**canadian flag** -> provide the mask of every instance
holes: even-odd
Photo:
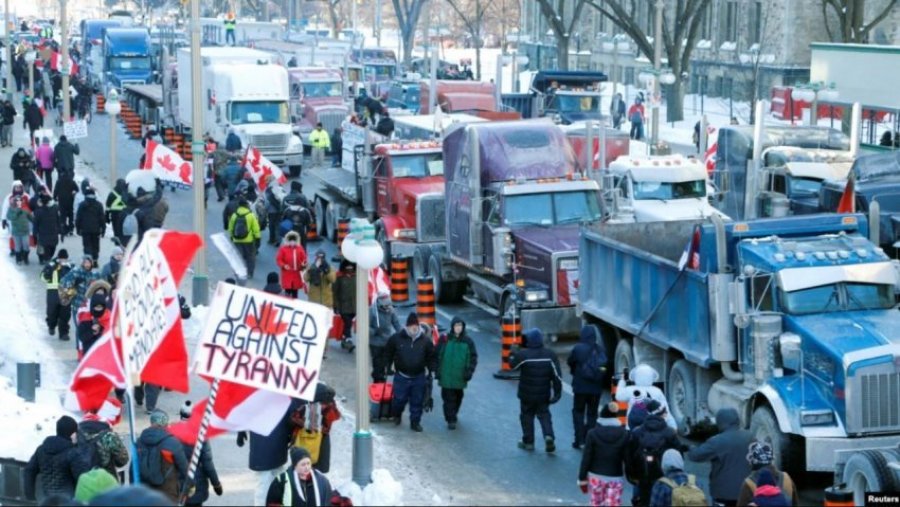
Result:
[[[836,212],[842,214],[856,213],[855,190],[855,177],[853,172],[851,171],[846,185],[839,202]]]
[[[130,257],[120,278],[119,294],[126,294],[134,289],[128,284],[130,280],[140,278],[140,274],[154,277],[153,283],[161,288],[166,318],[161,331],[162,337],[148,353],[148,357],[140,373],[140,380],[182,392],[188,392],[188,357],[182,327],[177,289],[196,251],[200,248],[202,241],[197,234],[153,229],[146,233],[139,247],[157,251],[162,265],[149,270],[133,261],[134,253]],[[125,360],[128,356],[123,351],[123,334],[135,333],[136,322],[122,319],[126,312],[120,296],[114,301],[111,327],[89,351],[78,365],[71,381],[65,402],[67,409],[84,411],[96,409],[102,406],[112,388],[122,388],[126,387]],[[142,292],[140,304],[151,304]],[[166,273],[165,278],[157,277],[156,273]]]
[[[163,181],[171,182],[182,185],[191,186],[193,182],[193,171],[192,164],[185,161],[171,149],[150,139],[146,142],[144,162],[142,169],[152,171],[156,177]]]
[[[249,145],[243,162],[243,166],[250,174],[257,186],[262,191],[266,191],[268,176],[273,176],[279,185],[287,182],[287,178],[280,168],[264,157],[258,148]]]
[[[61,53],[56,51],[52,53],[50,60],[50,66],[53,71],[59,72],[62,62],[62,57]],[[69,67],[68,65],[70,75],[77,75],[78,69],[78,65],[70,55],[69,60]]]
[[[387,273],[380,265],[369,271],[368,284],[368,297],[370,306],[374,303],[379,296],[386,295],[391,295],[390,284]]]
[[[575,269],[573,270],[559,270],[557,278],[557,286],[558,304],[563,305],[572,305],[578,303],[579,271]]]
[[[250,431],[265,436],[269,435],[280,422],[290,407],[291,398],[286,395],[226,381],[220,381],[215,402],[209,422],[206,437],[211,438],[230,431]],[[169,426],[169,431],[181,441],[193,445],[196,441],[209,398],[202,400],[195,406],[189,419]]]
[[[705,163],[708,173],[711,173],[715,170],[716,160],[717,145],[718,129],[711,125],[707,125],[707,144],[708,148],[705,153],[704,158]]]

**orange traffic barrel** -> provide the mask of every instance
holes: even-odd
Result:
[[[320,239],[317,230],[315,223],[315,221],[313,221],[312,225],[308,228],[307,233],[307,241],[316,241]]]
[[[409,269],[410,261],[409,257],[395,256],[391,261],[390,279],[391,301],[394,303],[406,303],[409,299]]]
[[[173,128],[169,127],[163,127],[162,131],[164,142],[167,144],[171,144],[173,137],[175,133]]]
[[[828,507],[852,507],[855,505],[853,492],[842,488],[838,486],[833,486],[825,489],[824,500],[823,506]]]
[[[624,427],[627,423],[628,401],[616,401],[617,383],[614,378],[611,388],[611,397],[613,401],[615,401],[618,408],[617,417],[619,423]]]
[[[103,94],[102,93],[98,93],[96,97],[96,109],[97,113],[105,113],[105,98]]]
[[[180,154],[183,160],[188,161],[192,161],[192,141],[187,139],[182,142]]]
[[[436,313],[435,308],[435,298],[433,278],[429,277],[422,277],[417,280],[417,293],[416,312],[420,323],[434,326]]]
[[[340,250],[343,240],[349,235],[350,225],[350,218],[342,218],[338,220],[336,235],[338,249]]]
[[[521,334],[522,332],[521,323],[518,317],[513,311],[501,317],[501,367],[494,375],[495,378],[510,380],[518,379],[520,374],[518,370],[513,370],[511,366],[511,357],[513,348],[521,344]]]

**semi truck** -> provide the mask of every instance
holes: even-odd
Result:
[[[350,108],[344,99],[344,89],[343,78],[340,71],[335,69],[319,67],[294,67],[287,69],[290,89],[291,120],[296,127],[301,138],[308,141],[307,137],[317,124],[322,122],[324,130],[330,134],[349,116]]]
[[[777,217],[791,214],[800,215],[820,212],[819,201],[824,182],[833,180],[846,181],[854,158],[853,153],[837,150],[807,149],[784,146],[776,146],[764,150],[762,156],[762,180],[760,185],[758,213],[760,217]]]
[[[123,86],[131,84],[148,84],[153,82],[155,77],[152,64],[153,53],[149,32],[144,28],[108,28],[104,30],[100,71],[102,77],[100,81],[104,90],[111,88],[121,90]]]
[[[493,122],[459,125],[451,128],[443,140],[446,211],[444,223],[446,247],[427,252],[429,275],[433,278],[435,295],[442,302],[464,300],[497,316],[516,311],[524,328],[539,327],[554,341],[560,337],[579,333],[580,321],[574,312],[578,296],[578,226],[601,219],[598,183],[577,173],[573,153],[564,133],[557,126],[546,120],[527,120],[512,122]]]
[[[538,115],[552,118],[554,122],[567,125],[575,122],[586,121],[599,121],[602,117],[600,106],[601,94],[601,83],[608,80],[605,73],[594,71],[570,71],[548,70],[535,73],[531,83],[531,93],[537,97],[540,108]]]
[[[391,81],[395,78],[397,70],[397,58],[394,50],[378,48],[362,48],[353,50],[350,54],[350,60],[362,66],[363,75],[362,84],[367,88],[369,95],[380,98],[388,93]]]
[[[671,413],[683,435],[708,426],[720,408],[733,407],[756,438],[773,444],[776,467],[796,474],[833,471],[836,452],[896,446],[900,432],[900,314],[896,309],[897,267],[868,236],[868,223],[864,215],[812,215],[726,223],[714,214],[710,219],[632,224],[594,224],[581,230],[579,309],[583,322],[599,326],[615,373],[640,364],[649,364],[661,374]]]

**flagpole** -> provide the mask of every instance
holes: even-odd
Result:
[[[128,412],[129,428],[129,432],[131,443],[130,449],[132,458],[131,460],[132,478],[131,483],[134,485],[139,485],[140,483],[139,464],[136,443],[137,441],[135,433],[135,414],[133,398],[133,392],[134,388],[130,382],[126,390],[126,403]]]
[[[212,383],[210,388],[210,392],[198,434],[197,440],[194,446],[190,462],[186,481],[183,486],[179,501],[179,505],[184,505],[187,498],[190,485],[194,479],[201,455],[203,445],[205,441],[210,419],[212,415],[220,381],[217,377]]]

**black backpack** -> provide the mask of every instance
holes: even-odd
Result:
[[[169,467],[168,470],[164,470],[164,466],[162,454],[161,442],[155,446],[150,447],[145,445],[139,440],[137,446],[139,471],[141,482],[158,487],[163,485],[169,473],[171,473],[173,467]]]
[[[606,376],[606,365],[607,359],[598,346],[593,345],[586,360],[581,362],[578,367],[578,375],[593,382],[602,383]]]
[[[638,443],[638,462],[635,463],[636,473],[639,478],[640,485],[652,485],[658,478],[663,477],[662,462],[662,455],[668,448],[666,445],[666,439],[664,435],[648,433],[644,433]]]
[[[237,212],[236,213],[235,221],[232,234],[232,239],[241,240],[247,239],[250,233],[248,218],[249,213],[242,214]]]

